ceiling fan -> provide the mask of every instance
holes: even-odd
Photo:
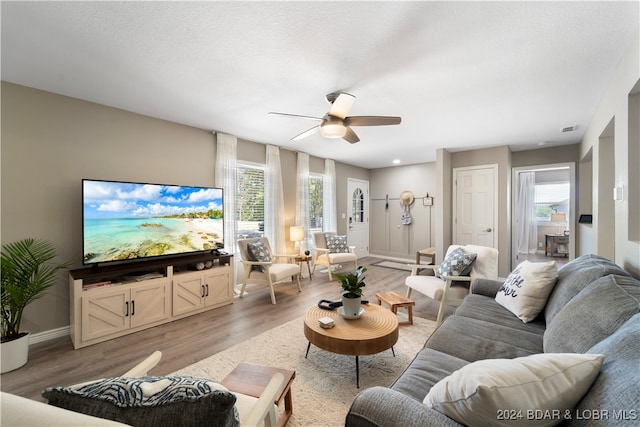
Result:
[[[322,118],[309,116],[274,112],[269,112],[270,115],[277,115],[319,121],[319,124],[293,137],[292,140],[299,140],[307,137],[317,132],[324,138],[342,138],[351,143],[357,143],[360,139],[351,128],[351,126],[371,126],[396,125],[401,123],[401,117],[385,116],[348,116],[352,106],[355,100],[355,96],[342,92],[334,92],[325,96],[327,100],[331,105],[329,110]]]

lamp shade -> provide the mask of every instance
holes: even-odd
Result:
[[[551,214],[551,222],[562,223],[566,222],[566,214],[562,213],[553,213],[555,214]]]
[[[303,241],[304,239],[304,227],[302,226],[294,226],[290,227],[290,240],[296,242]]]

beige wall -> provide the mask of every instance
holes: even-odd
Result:
[[[62,254],[73,263],[72,268],[81,267],[82,253],[81,202],[81,180],[85,178],[205,186],[214,186],[215,136],[210,132],[25,87],[2,82],[1,91],[2,126],[1,131],[1,241],[5,243],[32,236],[52,240]],[[23,319],[23,327],[33,333],[55,330],[69,325],[69,294],[66,274],[61,274],[59,283],[42,298],[29,306]],[[296,153],[281,149],[285,201],[286,229],[295,222],[295,195]],[[369,180],[369,171],[336,162],[339,232],[346,233],[346,221],[340,220],[340,212],[346,212],[346,183],[348,177]],[[265,163],[265,145],[239,139],[238,144],[238,159],[257,163]],[[322,165],[320,172],[324,171],[324,159],[311,158],[311,165]]]
[[[640,220],[635,207],[639,205],[640,189],[637,170],[633,170],[640,164],[638,132],[632,129],[638,126],[638,117],[629,117],[629,111],[636,115],[638,109],[634,109],[633,92],[637,91],[640,78],[640,34],[636,33],[629,47],[594,114],[580,147],[580,157],[592,162],[591,178],[593,218],[594,222],[590,234],[591,239],[582,243],[582,251],[597,253],[601,246],[613,251],[615,262],[640,277],[640,243],[634,233],[635,228]],[[624,187],[624,200],[613,201],[613,190],[612,185]],[[613,248],[608,247],[605,239],[613,243]],[[607,211],[614,214],[607,216]]]
[[[375,255],[414,260],[416,251],[435,245],[435,227],[436,221],[434,208],[430,206],[424,206],[423,199],[427,193],[434,198],[435,203],[441,203],[435,196],[437,191],[436,172],[436,164],[432,162],[412,165],[375,169],[371,171],[370,191],[371,195],[370,210],[370,254]],[[411,191],[416,199],[409,209],[413,219],[411,225],[401,225],[401,215],[403,210],[398,198],[402,191]],[[385,207],[388,195],[389,201],[389,208]]]

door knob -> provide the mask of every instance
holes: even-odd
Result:
[[[490,232],[493,230],[490,228],[485,229],[487,230],[483,230],[486,232]]]

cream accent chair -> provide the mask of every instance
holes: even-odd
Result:
[[[277,423],[277,408],[274,404],[277,395],[284,381],[284,376],[280,373],[275,373],[258,399],[254,397],[231,391],[236,397],[236,405],[242,426],[256,426],[275,427]],[[126,377],[138,377],[148,375],[148,371],[157,365],[162,356],[162,352],[156,351],[149,356],[133,368],[121,376]]]
[[[345,253],[330,253],[327,244],[325,234],[336,235],[336,232],[317,232],[313,233],[315,248],[313,259],[313,270],[314,274],[317,265],[321,265],[327,267],[328,270],[329,280],[332,281],[332,266],[336,266],[343,263],[354,263],[354,269],[357,269],[357,256],[355,252],[356,246],[349,246],[349,252]]]
[[[245,273],[241,290],[240,297],[244,296],[246,285],[249,284],[265,285],[269,287],[272,304],[276,304],[276,299],[274,289],[274,284],[289,279],[293,282],[297,282],[298,291],[301,291],[300,278],[300,266],[292,261],[296,255],[283,255],[273,254],[267,237],[257,237],[259,238],[243,239],[237,241],[241,257],[241,262],[244,266]],[[248,245],[260,241],[267,247],[272,262],[265,262],[255,261],[249,252]],[[276,262],[281,258],[285,258],[287,262]]]
[[[67,427],[76,426],[127,426],[125,424],[76,412],[8,393],[2,391],[0,399],[2,418],[2,425],[13,426],[35,426],[39,427],[48,426],[63,426]],[[284,382],[282,374],[276,372],[259,398],[230,391],[237,397],[236,403],[242,426],[257,426],[276,427],[278,414],[277,408],[274,404],[277,395]],[[156,351],[122,376],[131,377],[146,376],[151,368],[157,365],[162,356],[162,352]]]
[[[428,297],[440,302],[437,318],[437,326],[442,322],[446,305],[457,306],[465,296],[469,294],[471,282],[477,278],[498,279],[498,250],[490,247],[471,245],[452,245],[448,248],[445,258],[453,249],[460,248],[466,253],[473,253],[477,254],[469,276],[445,276],[441,277],[418,275],[420,269],[433,268],[435,273],[439,265],[412,265],[412,274],[406,278],[405,283],[408,288],[406,295],[409,299],[413,289]]]

